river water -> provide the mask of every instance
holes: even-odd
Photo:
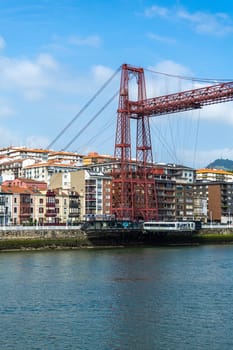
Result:
[[[193,349],[228,350],[233,348],[233,319],[232,315],[233,295],[233,246],[210,246],[190,247],[111,249],[100,249],[41,252],[16,252],[0,254],[0,322],[1,328],[0,349],[36,349],[51,350],[55,349],[122,350],[146,350]]]

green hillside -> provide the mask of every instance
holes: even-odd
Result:
[[[228,159],[216,159],[216,160],[209,164],[206,168],[215,169],[220,169],[229,170],[233,171],[233,161]]]

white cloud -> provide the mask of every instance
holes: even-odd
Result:
[[[20,143],[20,139],[17,134],[7,129],[1,127],[0,130],[0,147],[6,147],[6,145],[19,145]]]
[[[46,137],[36,135],[32,135],[28,137],[27,137],[25,141],[25,143],[26,147],[35,148],[42,148],[47,146],[50,142]]]
[[[159,35],[154,33],[149,33],[148,32],[147,37],[153,40],[162,42],[170,44],[172,44],[176,43],[176,40],[172,38],[164,36]]]
[[[104,82],[113,74],[113,70],[108,67],[101,65],[97,65],[92,67],[91,72],[94,78],[99,81],[104,81]]]
[[[144,11],[145,16],[150,17],[158,16],[165,17],[169,15],[170,15],[170,10],[168,8],[155,5],[149,8],[145,9],[145,13]]]
[[[206,34],[213,34],[218,36],[222,36],[227,34],[233,32],[233,27],[232,22],[228,15],[221,13],[212,14],[203,12],[199,12],[189,13],[188,11],[184,10],[179,10],[177,13],[177,17],[184,20],[188,21],[193,26],[196,31],[196,32]]]
[[[33,101],[38,101],[42,100],[45,96],[45,94],[41,91],[43,90],[35,89],[27,89],[22,92],[24,98],[27,100],[32,102]]]
[[[223,102],[225,103],[215,104],[203,107],[201,110],[201,119],[204,119],[210,121],[214,121],[218,123],[224,124],[233,125],[233,103],[231,102]]]
[[[195,168],[201,168],[205,167],[213,161],[217,159],[224,158],[233,159],[233,149],[225,148],[220,149],[204,150],[197,151],[196,155],[194,160],[194,151],[186,150],[182,150],[182,156],[183,164],[185,164]],[[192,163],[189,161],[192,160]]]
[[[144,15],[151,18],[156,17],[160,17],[165,18],[170,21],[179,20],[185,21],[190,24],[195,31],[200,34],[208,34],[216,36],[223,36],[233,32],[233,23],[231,18],[225,13],[212,13],[201,11],[194,12],[190,12],[183,8],[179,7],[168,7],[152,6],[144,10]]]
[[[188,90],[195,87],[192,82],[188,80],[182,80],[181,77],[192,77],[193,75],[189,68],[182,65],[171,60],[165,60],[158,63],[157,65],[148,67],[148,70],[156,73],[152,76],[151,72],[148,80],[147,78],[147,93],[148,97],[160,96],[181,91]]]
[[[45,68],[49,70],[57,70],[59,68],[59,64],[58,63],[51,55],[47,54],[40,54],[37,58],[37,62],[39,65],[40,66]]]
[[[23,140],[22,136],[21,136],[10,130],[4,128],[0,128],[0,147],[6,147],[6,145],[14,145],[18,146],[23,145],[27,147],[37,148],[41,148],[45,147],[49,144],[49,140],[46,137],[37,135],[29,136],[24,140]]]
[[[7,91],[16,92],[20,94],[26,98],[32,99],[40,99],[44,96],[45,90],[49,88],[54,85],[55,87],[55,80],[56,76],[55,74],[58,70],[59,66],[52,56],[45,54],[40,54],[35,60],[31,60],[27,58],[11,58],[4,56],[0,56],[0,73],[1,77],[0,84],[0,91]]]
[[[68,43],[79,46],[84,46],[99,47],[101,43],[101,38],[97,35],[93,35],[82,38],[78,36],[71,36],[68,41],[70,42]]]
[[[1,105],[0,108],[0,117],[6,117],[10,116],[14,114],[14,112],[9,106],[5,105]]]
[[[4,57],[0,57],[0,69],[2,77],[6,79],[9,83],[15,86],[19,86],[25,88],[30,87],[28,88],[35,87],[40,87],[48,85],[48,77],[44,74],[42,66],[38,62],[34,61],[34,62],[27,59],[12,59]]]

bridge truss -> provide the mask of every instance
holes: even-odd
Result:
[[[169,114],[201,108],[206,105],[225,102],[233,100],[233,82],[228,82],[205,87],[162,96],[147,99],[144,69],[123,64],[121,68],[121,77],[119,98],[117,114],[117,121],[115,141],[115,149],[114,154],[117,161],[112,171],[111,206],[111,214],[115,215],[116,219],[143,220],[145,221],[158,219],[158,207],[154,175],[154,167],[153,162],[151,138],[149,121],[150,117]],[[136,120],[136,160],[132,160],[131,123],[132,119]],[[131,100],[131,94],[129,81],[135,77],[137,84],[137,96],[136,100]]]

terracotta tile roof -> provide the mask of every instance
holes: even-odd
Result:
[[[17,186],[6,186],[2,185],[1,190],[3,193],[14,194],[40,194],[40,191],[36,189],[24,188]]]
[[[63,155],[72,156],[84,156],[82,155],[74,152],[58,151],[49,151],[49,155],[60,155],[65,156]]]
[[[1,162],[0,165],[8,165],[16,163],[21,163],[25,160],[21,159],[17,159],[11,160],[9,162],[9,157],[5,162]]]
[[[78,167],[73,164],[70,164],[62,163],[58,161],[51,160],[47,162],[42,162],[26,166],[25,165],[25,169],[35,168],[40,167],[50,167],[48,166],[59,167],[70,168],[70,167],[74,168]]]
[[[48,153],[49,151],[50,150],[42,149],[31,148],[23,147],[13,147],[8,149],[12,149],[14,151],[25,151],[29,152],[44,153]]]

